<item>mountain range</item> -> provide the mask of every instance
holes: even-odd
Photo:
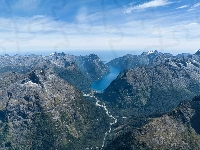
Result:
[[[164,55],[160,55],[158,52],[159,56],[155,58],[153,62],[148,65],[139,66],[134,68],[122,71],[118,77],[111,83],[109,87],[105,89],[104,93],[101,95],[102,99],[111,103],[115,106],[114,108],[120,109],[121,115],[127,116],[140,113],[145,114],[151,114],[168,112],[174,108],[183,100],[191,99],[192,98],[200,93],[200,59],[199,55],[195,54],[182,57],[173,57],[169,58]]]
[[[147,149],[200,149],[200,95],[200,54],[200,50],[193,54],[180,54],[176,56],[166,53],[162,53],[155,50],[136,55],[129,54],[119,58],[116,58],[105,64],[101,61],[97,55],[93,54],[86,56],[75,56],[62,53],[53,53],[48,56],[32,55],[25,56],[17,55],[13,56],[5,55],[0,57],[0,148],[8,150],[13,149],[41,150],[52,149],[57,149],[61,150],[70,149],[115,149],[124,150]],[[109,72],[109,66],[115,67],[121,69],[120,75],[101,93],[91,92],[90,86],[95,81],[100,79]]]
[[[36,55],[31,55],[23,56],[19,55],[11,56],[7,55],[3,56],[0,56],[0,73],[3,73],[8,71],[12,71],[24,74],[36,69],[46,69],[51,68],[62,78],[80,90],[88,90],[92,82],[99,79],[100,78],[105,74],[109,72],[109,67],[106,66],[100,59],[97,55],[93,54],[92,54],[88,56],[78,56],[70,55],[63,53],[53,53],[48,56]]]

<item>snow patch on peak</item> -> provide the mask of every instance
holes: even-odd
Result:
[[[148,51],[147,54],[151,54],[156,52],[158,50],[151,50],[153,51]]]
[[[196,52],[200,52],[200,48],[199,50],[196,50]]]
[[[37,87],[38,85],[38,84],[31,82],[33,81],[28,81],[28,82],[23,85],[25,85],[31,87]]]
[[[200,55],[200,49],[195,52],[196,55]]]
[[[51,53],[50,56],[55,55],[55,53]]]

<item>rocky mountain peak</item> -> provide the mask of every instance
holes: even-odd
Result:
[[[94,54],[90,54],[88,57],[92,59],[99,59],[99,58],[96,54],[92,53]]]
[[[160,53],[156,50],[152,50],[154,51],[148,51],[147,54],[155,54]]]
[[[151,50],[153,51],[144,52],[140,55],[148,55],[152,54],[156,54],[160,53],[156,50]]]
[[[37,76],[35,71],[31,71],[33,72],[29,73],[28,77],[30,80],[31,81],[34,83],[39,84],[40,84],[40,82],[38,76]]]
[[[200,55],[200,49],[198,50],[197,50],[195,54],[198,55]]]
[[[60,53],[54,52],[49,55],[51,56],[64,56],[67,55],[63,52]]]

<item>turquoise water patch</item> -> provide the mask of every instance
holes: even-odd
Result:
[[[97,91],[98,92],[103,92],[110,84],[114,79],[116,79],[120,72],[120,69],[112,67],[113,66],[109,66],[110,70],[110,72],[102,77],[100,80],[93,82],[90,88],[93,90]]]

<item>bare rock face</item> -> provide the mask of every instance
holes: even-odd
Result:
[[[29,73],[10,83],[6,88],[1,91],[0,96],[1,107],[0,110],[0,147],[6,149],[73,149],[85,149],[89,147],[97,146],[101,147],[104,134],[108,129],[109,126],[106,114],[103,110],[96,107],[84,99],[82,93],[62,79],[52,70],[45,70],[36,70]],[[93,139],[92,141],[85,139]]]
[[[196,96],[193,100],[189,101],[185,101],[180,104],[177,108],[170,112],[159,117],[149,118],[149,122],[142,126],[138,128],[132,129],[122,135],[118,137],[108,145],[106,149],[112,150],[113,149],[126,149],[130,150],[139,149],[161,149],[165,150],[170,149],[182,149],[186,150],[195,149],[199,149],[200,147],[200,109],[200,96]]]

